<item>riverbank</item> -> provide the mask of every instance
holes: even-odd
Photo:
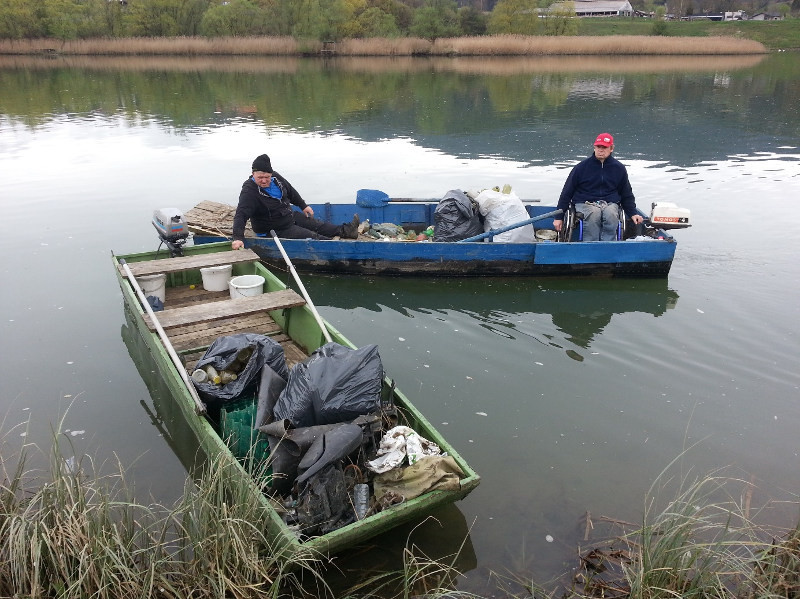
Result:
[[[502,35],[496,36],[441,38],[431,41],[419,38],[388,38],[348,39],[338,42],[299,41],[290,37],[209,38],[197,37],[93,39],[79,40],[0,40],[0,55],[24,55],[39,54],[54,55],[141,56],[175,55],[188,56],[287,56],[327,54],[341,56],[491,56],[640,55],[750,55],[767,53],[768,49],[762,42],[731,36],[700,36],[672,37],[641,35],[567,36],[547,37],[543,36]]]

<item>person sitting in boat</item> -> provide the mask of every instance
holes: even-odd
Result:
[[[620,217],[620,205],[628,217],[637,225],[644,219],[638,213],[633,192],[625,166],[612,156],[614,145],[613,135],[601,132],[595,139],[593,153],[574,167],[567,178],[559,199],[557,207],[566,213],[572,203],[574,210],[583,214],[583,241],[616,240]],[[554,220],[555,231],[561,231],[563,220]]]
[[[252,162],[252,175],[243,184],[233,222],[233,235],[232,250],[244,248],[244,235],[246,223],[249,220],[255,233],[260,236],[267,236],[273,229],[280,238],[294,239],[330,239],[337,236],[342,238],[357,239],[359,219],[355,214],[352,222],[340,225],[336,225],[315,219],[313,210],[290,183],[272,168],[269,156],[263,153]],[[293,205],[298,207],[300,211],[293,209]]]

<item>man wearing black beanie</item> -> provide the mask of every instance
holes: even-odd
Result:
[[[269,156],[263,153],[252,162],[252,175],[243,183],[233,223],[233,236],[232,249],[244,248],[244,235],[246,223],[250,221],[256,235],[268,235],[271,230],[275,231],[279,237],[290,239],[330,239],[337,236],[341,238],[358,239],[359,218],[355,214],[352,222],[339,225],[324,222],[313,218],[314,213],[293,186],[283,177],[273,170]],[[293,205],[299,207],[299,211],[293,209]]]

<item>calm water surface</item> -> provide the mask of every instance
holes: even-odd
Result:
[[[388,372],[484,478],[468,498],[416,533],[431,553],[454,551],[469,533],[459,566],[468,571],[458,587],[483,591],[490,571],[522,572],[544,581],[572,567],[585,513],[637,522],[650,485],[670,462],[684,452],[676,469],[702,476],[720,468],[755,485],[754,504],[771,506],[764,518],[776,524],[792,524],[797,508],[774,502],[795,499],[800,491],[799,248],[792,223],[800,186],[800,56],[783,54],[764,58],[663,59],[389,60],[134,61],[1,59],[0,69],[0,194],[4,233],[0,241],[0,406],[3,417],[3,457],[8,463],[25,440],[48,450],[57,426],[73,451],[109,465],[120,459],[141,495],[170,503],[183,489],[182,444],[159,425],[159,405],[168,401],[146,365],[133,360],[109,253],[154,250],[158,241],[150,220],[153,209],[173,206],[185,211],[203,199],[234,203],[253,157],[265,151],[308,201],[352,202],[359,188],[377,188],[399,197],[440,197],[451,188],[481,188],[510,183],[520,196],[554,203],[570,166],[586,155],[596,132],[610,130],[617,138],[617,157],[627,164],[640,208],[663,199],[691,209],[694,227],[674,233],[680,245],[668,280],[395,279],[307,276],[304,281],[323,315],[356,344],[377,343]],[[369,553],[378,565],[395,566],[409,529],[380,538]]]

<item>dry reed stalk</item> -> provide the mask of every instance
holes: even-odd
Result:
[[[727,37],[601,36],[543,36],[499,35],[480,37],[441,38],[432,42],[418,38],[392,38],[348,39],[336,44],[335,54],[341,56],[528,56],[589,55],[617,56],[632,55],[747,55],[764,54],[768,51],[761,43],[751,40]],[[322,43],[314,41],[299,42],[290,37],[203,38],[198,37],[178,37],[174,38],[115,38],[62,41],[58,40],[0,40],[0,54],[37,54],[48,48],[61,55],[108,55],[131,56],[139,55],[228,56],[244,55],[257,56],[275,55],[288,56],[321,53]]]

